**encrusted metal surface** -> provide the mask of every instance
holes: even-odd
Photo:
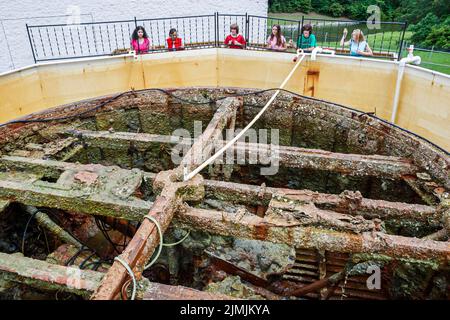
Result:
[[[267,164],[256,157],[256,163],[237,162],[240,156],[246,159],[259,152],[271,153],[274,143],[237,142],[231,149],[233,164],[216,163],[188,182],[182,182],[184,171],[193,169],[225,143],[224,130],[244,127],[271,95],[267,92],[254,94],[248,89],[189,88],[180,90],[131,92],[113,100],[95,112],[84,112],[109,98],[93,99],[29,116],[34,119],[83,113],[83,117],[66,122],[13,124],[0,129],[0,222],[14,224],[24,213],[32,232],[45,234],[48,263],[20,256],[14,248],[14,238],[7,227],[0,235],[0,251],[13,254],[0,253],[0,292],[10,290],[18,283],[48,291],[61,290],[90,299],[115,299],[127,297],[130,284],[128,273],[120,263],[110,260],[118,254],[130,266],[139,281],[138,299],[207,299],[246,298],[378,299],[446,297],[448,282],[450,157],[427,142],[368,115],[327,103],[283,93],[255,125],[255,129],[279,129],[279,171],[272,176],[260,176],[259,169]],[[159,222],[166,239],[181,240],[180,231],[190,231],[177,246],[164,248],[156,264],[146,272],[144,267],[161,241],[155,224],[144,217],[151,216]],[[367,287],[366,266],[377,266],[381,271],[383,287],[375,291]],[[172,149],[181,142],[173,131],[181,128],[192,135],[180,143],[187,150],[180,163],[173,162]],[[70,287],[71,277],[60,276],[74,269],[80,271],[82,282]],[[202,136],[195,136],[197,121],[201,121]],[[65,266],[67,258],[71,263],[80,263],[80,269]],[[76,247],[91,250],[92,254],[76,252]],[[21,246],[27,244],[25,228]]]

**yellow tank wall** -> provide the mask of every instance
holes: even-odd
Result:
[[[217,57],[218,77],[218,85],[221,86],[251,88],[265,89],[274,88],[278,88],[283,80],[290,72],[294,64],[292,61],[294,55],[282,53],[274,53],[247,51],[232,49],[224,49],[219,51]],[[303,63],[297,70],[287,85],[285,89],[303,94],[304,77],[306,69]]]
[[[402,83],[400,100],[396,123],[400,126],[425,137],[448,150],[450,150],[450,77],[439,76],[430,72],[424,72],[419,68],[407,65]]]
[[[38,68],[28,68],[23,70],[22,70],[0,77],[0,123],[16,118],[19,116],[28,114],[40,110],[45,106],[39,72]]]
[[[286,89],[302,94],[353,107],[363,111],[370,112],[376,111],[377,115],[386,119],[390,118],[397,74],[394,63],[363,60],[356,58],[331,58],[320,55],[316,61],[311,61],[308,57],[288,84]],[[218,80],[220,86],[229,86],[259,88],[271,88],[278,87],[294,65],[292,61],[293,55],[287,54],[248,51],[244,52],[236,50],[222,50],[218,55]]]
[[[317,61],[309,63],[312,68],[320,71],[318,84],[315,97],[355,108],[365,112],[374,112],[378,116],[385,119],[389,119],[391,115],[392,104],[397,76],[397,71],[393,64],[389,63],[381,63],[369,60],[363,61],[357,58],[351,58],[343,59],[339,58],[333,59],[319,57]]]
[[[204,49],[178,52],[151,54],[136,57],[130,56],[120,56],[56,62],[36,65],[0,75],[0,123],[48,108],[89,98],[112,94],[132,89],[201,86],[222,86],[256,88],[262,89],[278,87],[294,65],[292,54],[224,49]],[[378,60],[366,60],[350,57],[332,57],[325,55],[318,55],[316,62],[307,57],[286,87],[286,89],[302,94],[349,106],[365,112],[374,112],[382,118],[390,120],[398,67],[397,63]],[[419,68],[407,66],[402,84],[397,120],[399,125],[429,139],[450,151],[450,98],[449,87],[450,77]]]

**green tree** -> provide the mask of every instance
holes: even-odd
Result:
[[[337,2],[336,2],[332,4],[331,5],[329,8],[329,13],[334,17],[338,17],[342,16],[345,10],[344,6]]]
[[[421,44],[426,47],[434,47],[438,49],[450,50],[450,17],[446,17],[448,18],[441,24],[433,26],[423,42]]]
[[[420,22],[415,25],[411,26],[411,31],[414,31],[413,35],[410,39],[416,44],[420,44],[425,41],[425,40],[432,30],[433,28],[439,24],[439,18],[432,13],[428,13]]]
[[[274,12],[303,12],[308,13],[312,8],[311,4],[311,0],[271,0],[273,1],[269,1],[269,11]]]

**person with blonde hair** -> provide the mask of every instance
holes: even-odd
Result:
[[[347,36],[348,32],[346,28],[344,28],[343,35],[343,36],[340,42],[341,47],[350,45],[350,54],[353,56],[370,56],[374,55],[366,40],[365,39],[363,32],[359,29],[355,29],[352,33],[351,38],[349,41],[345,41],[345,40]]]

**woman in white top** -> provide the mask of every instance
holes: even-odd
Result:
[[[272,30],[272,34],[268,37],[267,42],[267,48],[274,50],[280,51],[284,51],[287,49],[287,45],[285,37],[282,34],[280,25],[273,25]]]
[[[350,54],[353,56],[370,56],[374,55],[371,49],[365,39],[363,32],[359,29],[357,29],[353,30],[351,38],[349,41],[345,41],[348,32],[346,28],[345,28],[343,32],[343,36],[340,42],[341,47],[350,45]]]

